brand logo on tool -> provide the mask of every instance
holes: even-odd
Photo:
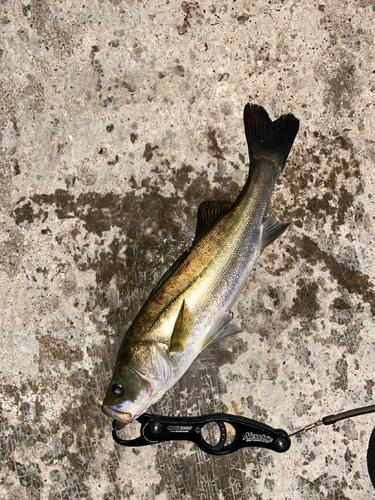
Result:
[[[192,428],[192,426],[168,426],[167,429],[168,431],[173,432],[189,432]]]
[[[246,432],[243,438],[243,441],[250,442],[258,442],[269,443],[273,442],[273,438],[267,435],[263,434],[255,434],[251,432]]]

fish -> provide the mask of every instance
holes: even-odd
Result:
[[[239,327],[232,324],[233,314],[231,308],[238,298],[256,261],[265,248],[285,232],[290,223],[281,221],[274,215],[263,222],[268,203],[276,182],[283,171],[299,127],[299,120],[292,114],[284,114],[273,122],[263,106],[247,103],[244,109],[244,122],[250,160],[249,173],[243,188],[234,202],[218,200],[202,202],[198,209],[196,232],[191,248],[183,253],[161,278],[152,291],[125,335],[119,348],[111,380],[102,405],[102,411],[108,416],[125,424],[132,422],[163,396],[182,376],[205,348],[241,331]]]

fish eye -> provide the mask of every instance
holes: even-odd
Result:
[[[111,389],[113,393],[117,395],[118,396],[122,396],[124,394],[124,390],[120,383],[114,382]]]

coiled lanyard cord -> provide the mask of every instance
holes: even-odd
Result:
[[[375,405],[370,405],[370,406],[358,408],[350,410],[340,413],[332,415],[327,416],[299,430],[298,430],[291,434],[288,436],[291,437],[302,432],[312,429],[321,425],[325,425],[326,426],[334,424],[339,421],[349,418],[375,412]]]

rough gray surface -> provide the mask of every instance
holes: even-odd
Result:
[[[246,178],[248,160],[241,114],[246,101],[262,104],[273,118],[290,111],[301,119],[301,128],[286,169],[275,190],[268,212],[294,222],[286,234],[264,253],[238,303],[235,320],[247,331],[205,351],[180,382],[154,409],[165,414],[195,415],[218,410],[248,416],[291,431],[330,413],[372,403],[374,388],[374,196],[373,192],[375,56],[373,41],[374,7],[371,1],[177,2],[32,0],[25,2],[2,0],[0,68],[1,143],[0,280],[1,312],[1,467],[0,499],[214,499],[369,499],[375,496],[366,471],[365,451],[374,420],[371,416],[345,421],[333,427],[319,428],[293,440],[292,450],[282,456],[258,449],[241,451],[226,457],[209,457],[187,443],[174,443],[134,450],[117,447],[110,436],[110,421],[99,410],[120,339],[159,276],[191,242],[198,203],[211,199],[234,199]]]

